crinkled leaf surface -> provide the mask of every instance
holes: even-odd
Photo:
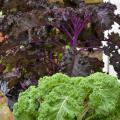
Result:
[[[63,74],[59,73],[56,74],[50,77],[43,77],[40,81],[38,87],[31,87],[26,91],[20,94],[18,102],[15,104],[14,109],[14,115],[16,120],[68,120],[118,120],[119,117],[120,119],[120,104],[119,100],[120,96],[120,84],[115,77],[102,73],[96,73],[87,77],[69,77]]]

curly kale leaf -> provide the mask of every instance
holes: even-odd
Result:
[[[27,120],[34,120],[36,119],[38,115],[38,111],[37,110],[39,107],[39,101],[40,103],[39,96],[40,96],[39,93],[38,89],[32,86],[32,87],[29,88],[29,89],[22,93],[20,93],[18,101],[19,102],[15,104],[14,109],[14,115],[16,120],[24,120],[22,119]]]
[[[14,115],[16,119],[17,120],[70,120],[118,120],[119,117],[120,119],[120,113],[119,115],[120,109],[119,99],[120,97],[120,84],[117,79],[117,78],[111,76],[103,73],[96,73],[91,75],[87,77],[69,77],[66,75],[59,73],[56,74],[48,77],[43,77],[39,82],[38,87],[32,87],[30,88],[26,91],[20,94],[18,102],[15,104],[14,109]]]

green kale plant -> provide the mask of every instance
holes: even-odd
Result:
[[[111,76],[103,73],[96,73],[91,75],[87,77],[68,77],[68,76],[61,73],[58,73],[52,76],[46,76],[39,80],[39,83],[37,87],[33,86],[28,89],[24,92],[20,93],[18,101],[14,106],[14,111],[13,109],[15,120],[120,120],[120,84],[117,79],[117,78]]]

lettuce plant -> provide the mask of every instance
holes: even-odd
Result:
[[[56,74],[48,77],[46,76],[41,79],[40,79],[39,83],[37,87],[33,86],[32,86],[24,92],[19,95],[19,97],[18,101],[14,106],[14,114],[15,120],[99,120],[119,120],[120,118],[120,84],[117,80],[117,78],[111,76],[103,73],[96,73],[91,75],[87,77],[69,77],[66,75],[59,73]]]

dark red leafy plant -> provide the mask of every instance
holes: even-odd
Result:
[[[0,43],[0,62],[1,66],[5,66],[5,70],[1,67],[0,67],[2,79],[7,85],[6,89],[10,89],[6,93],[9,98],[11,104],[17,100],[18,93],[26,89],[31,85],[36,84],[39,77],[46,75],[50,75],[60,71],[65,73],[71,76],[86,76],[92,73],[97,71],[101,71],[101,67],[103,66],[102,62],[96,58],[92,58],[80,53],[85,50],[94,52],[94,48],[100,49],[101,43],[104,39],[104,31],[110,29],[114,21],[118,21],[119,17],[114,14],[115,9],[116,11],[116,6],[109,3],[104,3],[97,5],[85,5],[84,1],[78,0],[76,2],[68,0],[68,3],[64,0],[65,3],[59,2],[52,2],[45,0],[10,0],[0,2],[0,10],[2,10],[4,17],[0,18],[0,32],[2,32],[4,36],[8,36]],[[66,50],[66,46],[70,46],[70,50]],[[82,48],[80,51],[76,50],[77,47]],[[97,63],[98,68],[94,63]]]
[[[84,12],[82,16],[81,12],[80,14],[79,11],[75,11],[74,9],[70,8],[59,8],[57,9],[52,9],[50,12],[52,21],[52,25],[57,28],[64,34],[65,34],[68,39],[70,43],[71,47],[76,47],[77,43],[77,38],[78,40],[79,35],[88,22],[90,21],[91,15],[89,14],[85,16]],[[49,22],[50,21],[49,19],[51,18],[48,18]]]
[[[103,47],[105,54],[109,56],[110,60],[110,64],[113,65],[114,68],[117,73],[118,78],[120,78],[120,68],[119,70],[120,66],[120,55],[119,51],[120,47],[120,38],[119,34],[115,33],[113,33],[107,37],[110,37],[106,40],[109,41],[107,43],[108,45]]]

